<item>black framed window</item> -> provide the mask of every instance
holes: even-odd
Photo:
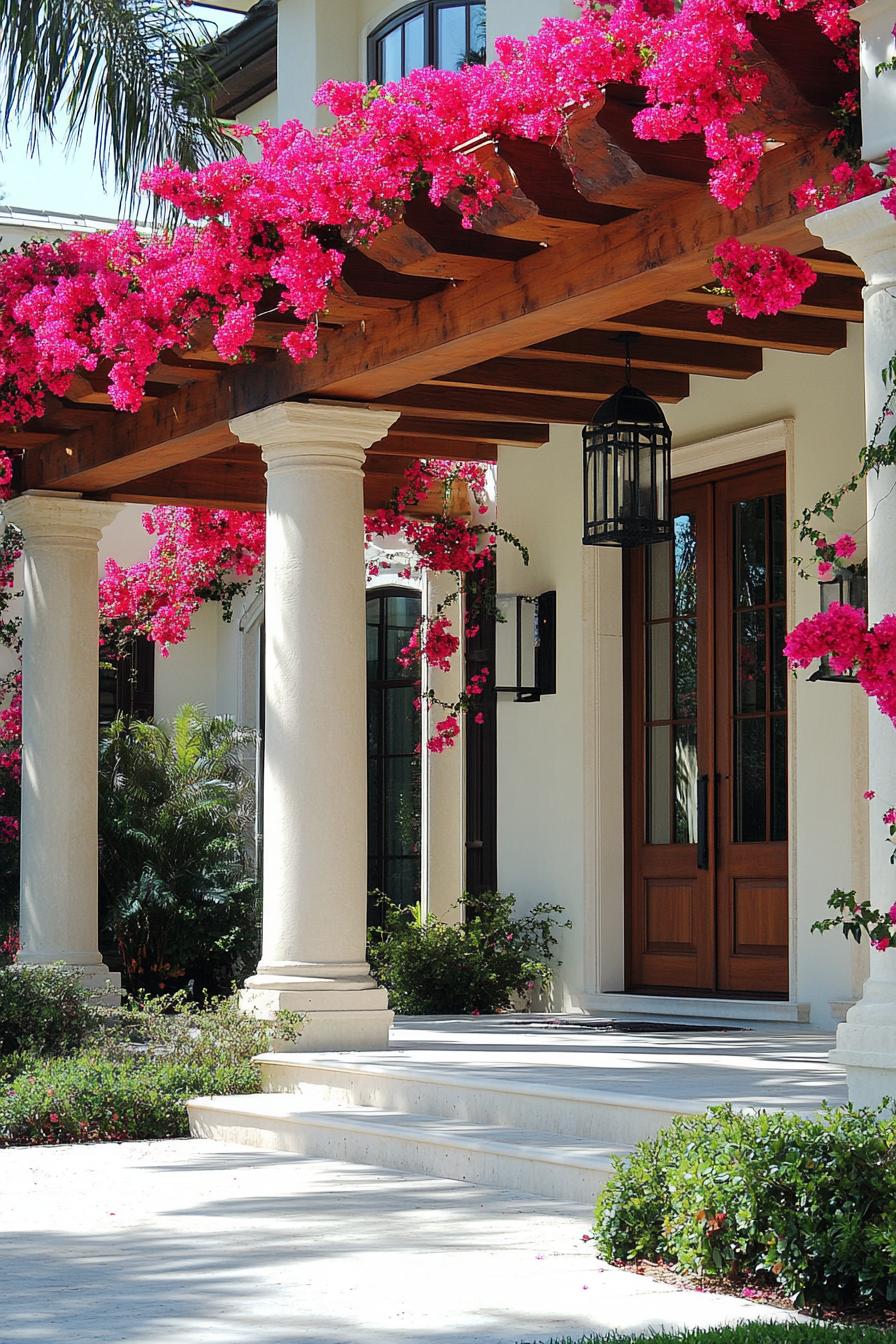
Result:
[[[368,889],[381,891],[398,904],[411,905],[420,900],[421,870],[420,845],[420,761],[421,717],[413,703],[420,692],[416,675],[406,673],[395,660],[418,622],[421,612],[421,595],[409,589],[369,590],[366,603],[368,774]],[[372,901],[367,915],[371,923],[379,922],[383,914]]]
[[[134,636],[130,641],[126,655],[114,663],[103,662],[99,670],[99,722],[101,726],[110,724],[119,713],[140,720],[148,721],[154,717],[154,678],[155,644],[143,636]]]
[[[452,0],[426,0],[399,9],[372,32],[368,40],[368,76],[380,83],[394,82],[413,70],[428,66],[451,70],[458,69],[465,64],[483,64],[486,59],[485,3],[457,3]]]

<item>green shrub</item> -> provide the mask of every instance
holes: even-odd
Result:
[[[595,1243],[599,1254],[611,1260],[665,1259],[687,1272],[713,1276],[756,1275],[776,1285],[796,1302],[812,1301],[844,1304],[896,1300],[896,1121],[875,1111],[825,1108],[813,1118],[782,1112],[741,1113],[722,1105],[696,1117],[679,1117],[654,1140],[640,1143],[633,1154],[615,1161],[616,1172],[600,1195],[596,1208]]]
[[[23,1052],[45,1055],[54,1055],[78,1049],[96,1025],[97,1017],[88,992],[75,972],[63,965],[42,966],[19,965],[0,968],[0,1055]]]
[[[10,1081],[5,1096],[0,1099],[0,1146],[30,1144],[183,1137],[189,1133],[185,1103],[191,1096],[256,1090],[256,1075],[250,1064],[236,1074],[226,1069],[204,1069],[180,1063],[154,1059],[111,1061],[95,1054],[84,1054],[66,1059],[34,1062]]]
[[[386,902],[383,928],[369,930],[369,957],[376,978],[389,990],[391,1005],[401,1014],[493,1013],[510,1007],[516,995],[528,1002],[536,989],[544,991],[550,987],[552,953],[557,941],[553,930],[571,925],[558,921],[563,909],[554,905],[540,904],[524,917],[514,917],[514,896],[489,893],[465,899],[466,924],[448,925],[432,915],[423,920],[419,907],[399,907]]]
[[[258,892],[249,857],[255,788],[247,760],[247,748],[254,736],[227,718],[209,717],[193,706],[183,706],[168,725],[118,718],[105,731],[100,743],[99,788],[100,869],[105,924],[120,953],[125,984],[132,989],[176,989],[192,981],[197,993],[225,991],[256,965],[260,914]]]
[[[68,1059],[41,1059],[23,1053],[0,1059],[0,1146],[183,1137],[189,1132],[185,1101],[198,1095],[235,1094],[257,1091],[258,1075],[252,1056],[270,1047],[274,1037],[292,1038],[301,1026],[296,1014],[282,1014],[270,1025],[239,1014],[235,1000],[218,1001],[203,1009],[188,1008],[183,995],[171,999],[144,1000],[104,1015],[87,1048]]]

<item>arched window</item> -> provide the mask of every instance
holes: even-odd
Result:
[[[413,70],[428,66],[452,70],[466,64],[484,64],[486,57],[485,3],[456,3],[451,0],[424,0],[398,10],[373,31],[368,40],[368,77],[382,83],[394,81]]]
[[[421,734],[420,713],[412,705],[419,692],[416,674],[405,672],[395,660],[417,623],[421,610],[421,594],[405,588],[368,590],[366,612],[368,712],[368,889],[383,891],[392,901],[406,906],[420,900],[420,754],[417,750]],[[383,913],[371,902],[369,922],[379,922]]]

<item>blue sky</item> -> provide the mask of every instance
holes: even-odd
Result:
[[[99,175],[93,165],[93,146],[86,137],[76,152],[66,154],[59,144],[45,139],[36,158],[30,157],[27,150],[28,128],[23,124],[13,130],[8,145],[0,145],[0,204],[9,207],[54,211],[66,214],[85,214],[111,217],[117,214],[117,193],[113,187],[104,192]],[[243,16],[209,9],[196,5],[194,13],[221,29],[229,27]]]

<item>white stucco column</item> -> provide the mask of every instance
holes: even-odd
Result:
[[[466,881],[465,746],[466,723],[461,715],[461,731],[451,747],[439,753],[428,752],[425,741],[435,733],[435,724],[448,712],[436,706],[428,709],[425,702],[422,720],[422,788],[421,793],[422,907],[425,914],[432,914],[450,925],[463,922],[462,902]],[[451,704],[457,701],[465,687],[465,669],[462,603],[456,602],[446,610],[453,630],[461,639],[461,647],[452,660],[448,671],[426,666],[424,670],[424,690],[432,690],[441,701]],[[432,619],[440,605],[456,588],[457,580],[453,574],[427,572],[423,596],[427,616]]]
[[[845,204],[808,222],[827,247],[851,255],[862,268],[867,279],[864,294],[865,389],[867,429],[870,439],[886,396],[880,373],[896,351],[896,219],[882,209],[880,195]],[[870,953],[870,974],[858,1003],[848,1011],[846,1021],[838,1027],[836,1047],[830,1059],[846,1067],[850,1099],[857,1104],[876,1105],[885,1097],[896,1098],[896,949]],[[872,700],[869,704],[869,788],[875,790],[870,839],[870,897],[873,907],[886,911],[896,900],[896,869],[889,863],[890,850],[883,825],[876,819],[883,810],[896,804],[896,728]],[[867,477],[867,518],[869,622],[896,610],[896,468],[888,467]]]
[[[265,575],[265,759],[264,774],[263,947],[258,972],[247,981],[242,1000],[246,1010],[268,1018],[280,1007],[307,1013],[300,1046],[307,1050],[385,1047],[392,1018],[385,991],[374,985],[365,959],[367,874],[366,693],[362,470],[366,449],[385,434],[398,413],[358,405],[280,403],[231,421],[231,429],[245,442],[259,444],[267,467],[267,529]]]
[[[102,531],[120,510],[116,505],[34,491],[4,505],[5,519],[23,532],[22,718],[20,962],[34,964],[64,962],[79,969],[84,982],[95,990],[117,990],[121,980],[103,964],[98,948],[98,842],[97,838],[98,752],[98,548]]]

